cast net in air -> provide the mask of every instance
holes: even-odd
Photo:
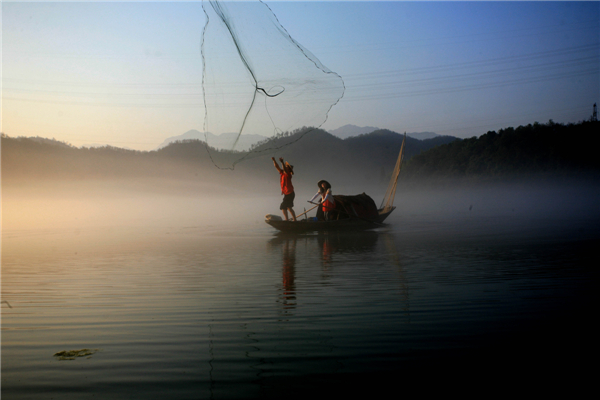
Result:
[[[302,127],[318,128],[326,121],[330,109],[342,98],[345,89],[342,77],[324,66],[313,54],[292,38],[269,7],[261,1],[229,2],[211,0],[203,2],[203,9],[206,15],[206,24],[202,35],[203,89],[205,110],[204,129],[208,152],[214,165],[222,169],[233,169],[241,160],[272,153],[276,150],[294,143],[313,130]],[[210,150],[209,133],[231,137],[229,150],[240,150],[240,143],[246,138],[254,139],[264,137],[261,145],[256,145],[249,150],[237,153]],[[292,131],[300,134],[289,135]]]

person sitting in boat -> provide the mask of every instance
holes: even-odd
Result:
[[[288,211],[289,211],[294,221],[296,221],[296,217],[295,213],[293,209],[294,204],[293,203],[295,196],[294,188],[292,184],[293,166],[288,163],[281,157],[279,159],[282,165],[280,168],[274,157],[272,157],[272,160],[276,169],[277,169],[280,174],[280,179],[281,191],[284,196],[283,200],[280,207],[284,215],[286,221],[289,221],[288,215]]]
[[[309,202],[313,202],[316,198],[321,197],[320,204],[323,206],[318,208],[317,213],[317,220],[321,221],[326,220],[324,221],[333,219],[333,216],[335,208],[335,201],[332,193],[331,186],[327,181],[322,180],[317,183],[319,190],[313,197]]]

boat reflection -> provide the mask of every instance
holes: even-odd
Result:
[[[360,271],[352,271],[354,264],[369,268],[374,259],[381,260],[381,255],[397,273],[399,299],[403,304],[402,308],[405,313],[409,313],[409,290],[400,255],[395,245],[395,240],[391,232],[371,231],[340,232],[334,231],[313,234],[302,235],[279,232],[268,242],[269,251],[281,253],[282,282],[279,290],[278,301],[284,311],[288,312],[298,307],[298,299],[297,274],[303,274],[302,289],[307,289],[308,286],[328,286],[341,284],[341,282],[332,283],[332,280],[341,278],[347,281],[349,273],[360,275]],[[318,272],[313,267],[320,265]],[[311,274],[316,279],[310,279]],[[355,275],[352,279],[359,278]]]

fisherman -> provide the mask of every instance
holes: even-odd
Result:
[[[294,204],[293,203],[295,196],[294,188],[292,184],[293,166],[288,163],[289,162],[284,162],[283,156],[279,158],[282,165],[281,169],[273,156],[272,160],[276,169],[277,169],[280,174],[281,191],[284,196],[283,200],[280,207],[284,215],[286,221],[289,221],[288,215],[288,211],[289,211],[294,221],[296,221],[296,217],[295,213],[293,209]]]
[[[330,220],[333,215],[333,211],[335,210],[335,201],[332,193],[331,186],[327,181],[322,180],[317,183],[319,189],[318,191],[309,202],[313,202],[317,197],[321,196],[320,203],[323,206],[318,208],[317,215],[317,220],[321,221],[326,220]]]

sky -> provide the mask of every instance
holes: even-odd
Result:
[[[343,96],[328,112],[321,128],[331,130],[347,124],[378,127],[400,132],[431,132],[465,138],[508,127],[552,120],[561,123],[579,122],[591,117],[593,104],[600,100],[600,2],[453,2],[265,1],[290,36],[315,56],[327,68],[341,77],[345,88]],[[201,2],[38,2],[2,1],[2,76],[1,131],[9,136],[39,136],[63,141],[76,146],[108,145],[141,150],[153,150],[168,137],[182,134],[191,129],[202,131],[205,125],[200,44],[205,20]],[[245,85],[232,78],[231,85]]]

